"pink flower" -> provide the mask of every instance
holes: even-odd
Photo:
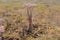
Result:
[[[37,6],[36,4],[30,3],[25,3],[25,5],[23,6],[29,7],[29,8]]]
[[[0,33],[5,31],[4,28],[4,26],[0,26]]]

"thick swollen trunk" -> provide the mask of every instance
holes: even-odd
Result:
[[[2,40],[2,33],[0,33],[0,40]]]
[[[33,28],[32,23],[32,8],[28,9],[30,8],[27,8],[27,12],[28,16],[29,27],[28,31],[29,33],[32,32],[32,26]]]

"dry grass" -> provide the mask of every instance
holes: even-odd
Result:
[[[36,26],[36,28],[34,27],[32,31],[33,33],[28,35],[26,34],[26,32],[25,33],[24,39],[26,37],[26,40],[60,40],[60,26],[58,24],[60,24],[60,23],[59,23],[60,21],[59,21],[60,19],[59,18],[60,18],[60,11],[56,6],[56,9],[53,8],[52,6],[51,8],[48,7],[45,4],[42,4],[40,5],[38,4],[38,7],[37,7],[32,10],[33,13],[32,15],[34,16],[32,18],[33,19],[33,22],[32,22],[34,26]],[[6,5],[3,5],[1,7],[4,6],[3,8],[0,8],[0,17],[4,19],[4,21],[2,23],[3,26],[5,27],[5,32],[3,33],[3,36],[4,38],[8,38],[6,40],[8,40],[9,38],[19,38],[19,40],[21,40],[21,37],[23,37],[23,35],[22,34],[21,31],[22,31],[22,28],[25,28],[24,30],[27,30],[28,29],[28,20],[27,20],[26,8],[21,8],[20,9],[17,6],[16,9],[14,7],[10,7],[9,5],[7,9]],[[36,35],[38,35],[37,37]],[[18,5],[18,6],[20,6]],[[25,26],[23,27],[23,26]],[[22,13],[22,14],[21,14]],[[57,21],[58,21],[58,22]],[[22,38],[23,39],[23,38]],[[15,39],[14,40],[15,40]]]

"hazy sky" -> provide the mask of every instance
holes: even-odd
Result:
[[[60,5],[60,0],[28,0],[28,2],[43,2],[44,3],[54,5],[52,4]],[[5,2],[13,2],[14,1],[25,2],[27,0],[0,0],[0,1]]]

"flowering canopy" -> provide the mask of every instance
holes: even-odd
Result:
[[[37,5],[32,3],[25,3],[25,5],[24,6],[29,8],[34,7],[38,6]]]
[[[4,26],[0,26],[0,33],[3,32],[4,32]]]

